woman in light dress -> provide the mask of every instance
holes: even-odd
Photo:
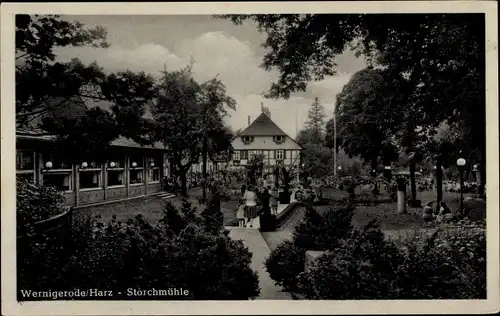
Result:
[[[256,200],[256,194],[252,185],[249,185],[243,197],[243,199],[245,202],[245,224],[256,216],[256,209],[257,205]]]

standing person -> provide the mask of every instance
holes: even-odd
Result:
[[[267,187],[264,187],[261,196],[261,200],[263,208],[263,212],[267,214],[269,214],[271,210],[270,207],[270,200],[271,196],[269,190],[271,188]]]
[[[242,202],[244,201],[240,201],[237,212],[236,216],[238,220],[239,226],[240,227],[244,227],[245,223],[245,204]]]
[[[245,184],[242,184],[241,189],[240,187],[241,197],[243,197],[246,191],[246,187],[247,188]]]
[[[278,207],[278,199],[279,193],[276,187],[277,186],[273,186],[271,192],[270,204],[271,206],[271,211],[273,215],[277,215]]]
[[[245,225],[249,220],[254,218],[256,214],[256,209],[257,205],[256,200],[256,194],[254,190],[253,186],[249,185],[243,197],[243,198],[245,202]]]

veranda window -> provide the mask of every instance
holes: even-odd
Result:
[[[18,150],[16,153],[16,177],[17,181],[27,180],[31,182],[35,182],[35,152],[31,151]]]
[[[148,183],[156,183],[160,182],[160,160],[156,158],[149,158],[147,159],[148,167]]]
[[[144,168],[143,157],[137,156],[139,155],[135,155],[130,157],[129,175],[130,175],[130,184],[141,184],[145,181],[143,181],[144,177]]]
[[[107,172],[107,187],[120,186],[125,186],[125,157],[117,155],[107,162],[106,170]]]
[[[58,153],[53,153],[47,152],[42,154],[43,169],[42,172],[42,185],[47,186],[52,186],[62,191],[72,191],[73,189],[72,164],[67,161],[64,157]]]
[[[102,188],[102,170],[101,165],[95,162],[82,162],[80,166],[79,173],[80,189],[85,189]]]

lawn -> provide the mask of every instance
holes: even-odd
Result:
[[[176,197],[164,200],[156,196],[150,196],[131,200],[80,209],[75,212],[75,220],[91,217],[100,216],[103,220],[107,221],[111,220],[114,215],[118,220],[124,222],[131,218],[139,214],[143,216],[145,220],[153,224],[163,217],[163,205],[167,201],[180,206],[182,201],[182,197]],[[221,206],[221,211],[223,212],[225,225],[236,217],[236,209],[238,202],[237,198],[233,198],[229,201],[222,201]],[[203,209],[204,205],[199,203],[197,198],[201,196],[201,190],[194,189],[189,191],[189,199],[196,208],[200,214]]]
[[[438,227],[443,227],[442,225],[432,224],[427,224],[421,219],[422,212],[422,208],[407,208],[407,213],[403,214],[398,214],[396,203],[382,203],[374,205],[358,205],[354,214],[352,223],[354,227],[362,227],[372,220],[378,220],[380,227],[390,239],[398,239],[402,236],[411,236],[417,234],[426,234],[432,231]],[[264,238],[271,249],[273,249],[283,241],[290,238],[293,230],[296,225],[301,222],[303,218],[304,210],[299,208],[286,219],[279,231],[263,233]],[[455,210],[459,208],[459,193],[443,192],[443,200],[451,210]],[[427,191],[417,193],[417,198],[422,200],[422,206],[435,199],[435,193],[431,191]],[[333,203],[332,205],[315,207],[318,212],[324,212],[333,207],[343,207],[338,203]],[[329,197],[337,197],[342,196],[346,192],[331,190],[326,193]]]

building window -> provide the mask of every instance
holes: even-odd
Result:
[[[117,186],[121,186],[125,185],[124,177],[125,173],[125,157],[114,156],[107,164],[107,187]]]
[[[284,136],[278,135],[279,136],[274,136],[274,142],[279,143],[283,143],[285,139],[284,140]]]
[[[254,136],[242,136],[242,139],[243,143],[248,144],[252,142],[253,142],[254,138]]]
[[[16,151],[16,179],[19,181],[28,180],[26,181],[35,182],[35,153],[32,151]]]
[[[102,186],[102,179],[101,174],[102,170],[99,168],[91,168],[87,169],[80,169],[79,177],[80,185],[80,189],[84,189],[99,188]]]
[[[139,156],[131,156],[130,159],[129,173],[130,177],[130,184],[139,184],[143,183],[144,175],[144,171],[143,158]]]
[[[158,183],[160,180],[160,160],[156,158],[148,158],[148,183]]]
[[[233,160],[240,160],[240,151],[234,151],[233,154]]]
[[[240,152],[240,159],[243,160],[247,160],[249,155],[248,156],[248,151],[244,150],[243,150],[241,151]]]
[[[43,174],[43,185],[46,186],[52,186],[61,191],[72,191],[71,183],[72,185],[71,176],[71,172],[67,172],[54,170],[50,170]]]
[[[262,153],[262,151],[256,150],[252,150],[254,151],[249,151],[248,154],[249,157],[247,158],[251,160],[252,159],[254,159],[254,157]]]
[[[72,174],[73,176],[71,164],[59,155],[55,153],[43,153],[42,156],[43,169],[42,174],[42,185],[47,186],[52,186],[61,191],[73,191],[72,179]]]
[[[284,158],[284,151],[282,150],[276,150],[275,154],[275,158],[278,160],[283,160]]]

